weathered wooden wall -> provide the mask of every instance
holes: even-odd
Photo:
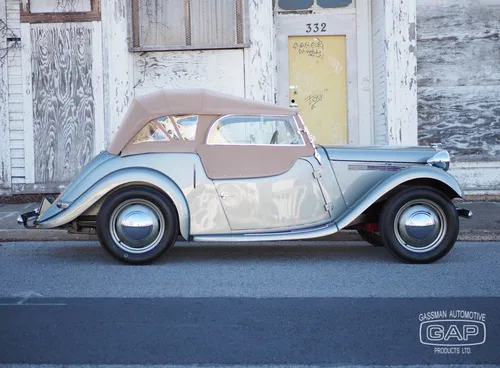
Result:
[[[103,148],[107,147],[125,114],[133,97],[133,55],[128,49],[128,30],[129,22],[127,6],[128,2],[121,0],[108,0],[101,3],[102,30],[103,66],[103,85],[104,89],[103,98],[104,119],[103,123],[104,135]]]
[[[94,128],[95,120],[92,72],[92,30],[88,27],[75,24],[42,24],[32,26],[31,31],[33,108],[34,149],[35,163],[35,181],[39,183],[56,182],[67,182],[73,179],[81,169],[94,156]]]
[[[11,48],[6,59],[8,76],[6,88],[8,89],[9,102],[8,105],[8,123],[10,147],[10,184],[25,183],[25,168],[24,149],[25,143],[23,121],[22,114],[23,110],[22,97],[22,82],[21,78],[22,72],[21,53],[22,41],[13,41],[11,40],[20,37],[20,24],[19,1],[13,0],[7,0],[7,24],[10,31],[4,37],[12,39],[5,44]]]
[[[245,97],[257,100],[275,103],[276,81],[276,62],[274,46],[274,24],[272,0],[249,0],[248,12],[249,24],[249,35],[250,47],[244,50],[244,68],[242,71],[245,77]]]
[[[488,0],[442,0],[438,2],[427,0],[418,0],[417,14],[418,36],[418,96],[419,144],[426,144],[440,142],[460,159],[497,159],[500,152],[500,48],[499,44],[500,22],[500,2]]]
[[[244,97],[245,91],[243,60],[243,50],[206,50],[204,51],[164,52],[134,53],[135,96],[140,95],[164,88],[207,88]]]
[[[274,29],[272,0],[249,0],[248,13],[250,47],[243,49],[188,51],[180,51],[151,52],[143,54],[134,53],[134,95],[140,95],[161,88],[197,88],[202,87],[263,101],[275,102],[276,82],[276,62],[274,56]]]
[[[374,143],[379,144],[404,145],[413,145],[417,143],[417,89],[415,73],[417,60],[415,52],[416,44],[416,7],[415,0],[402,1],[396,0],[388,0],[380,1],[372,0],[372,39],[373,61],[374,121]]]
[[[375,1],[371,0],[372,32],[372,64],[373,92],[374,136],[374,144],[385,144],[387,140],[386,99],[387,99],[386,82],[385,84],[386,76],[385,39],[385,26],[384,3],[381,1]]]
[[[9,188],[11,179],[10,144],[10,139],[8,119],[8,79],[6,53],[2,52],[0,55],[0,188]],[[2,31],[0,33],[0,50],[5,50],[7,47],[6,37],[7,29],[7,16],[5,0],[0,0],[0,26]]]

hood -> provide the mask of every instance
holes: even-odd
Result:
[[[425,164],[430,158],[436,154],[436,150],[434,148],[427,146],[368,146],[344,145],[318,145],[325,150],[330,160],[335,161],[380,162],[416,163]]]

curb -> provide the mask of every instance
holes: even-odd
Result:
[[[0,242],[31,241],[97,241],[97,235],[79,234],[71,234],[64,230],[38,230],[22,229],[20,230],[0,230]],[[460,231],[457,241],[472,242],[483,242],[500,241],[500,230],[490,230],[478,229],[476,230],[468,230]],[[327,236],[315,239],[308,239],[306,240],[327,241],[363,241],[356,231],[343,231]],[[184,241],[181,237],[178,239]]]

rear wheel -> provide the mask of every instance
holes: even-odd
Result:
[[[426,188],[410,188],[401,192],[396,196],[388,200],[382,211],[379,226],[381,239],[392,254],[403,261],[411,263],[428,263],[436,261],[445,256],[453,247],[458,236],[459,226],[458,216],[455,207],[449,198],[440,192]]]
[[[120,261],[131,264],[142,264],[154,262],[162,256],[174,245],[178,230],[178,222],[176,210],[169,198],[157,190],[147,187],[134,186],[122,188],[109,196],[102,205],[97,217],[97,234],[102,246],[113,256]]]

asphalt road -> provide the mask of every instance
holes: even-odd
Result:
[[[344,366],[407,365],[500,364],[500,243],[460,243],[443,261],[430,265],[406,265],[395,260],[382,248],[376,248],[360,243],[345,244],[318,242],[249,245],[195,246],[180,244],[158,263],[147,266],[127,266],[116,263],[95,243],[3,243],[0,247],[0,366],[26,365],[138,364],[198,365],[283,366],[339,365]],[[442,336],[425,330],[430,322],[445,332]],[[461,344],[451,347],[425,345],[421,341],[434,343]],[[463,335],[464,324],[469,325],[469,337]],[[470,330],[470,325],[480,326],[475,330]]]

